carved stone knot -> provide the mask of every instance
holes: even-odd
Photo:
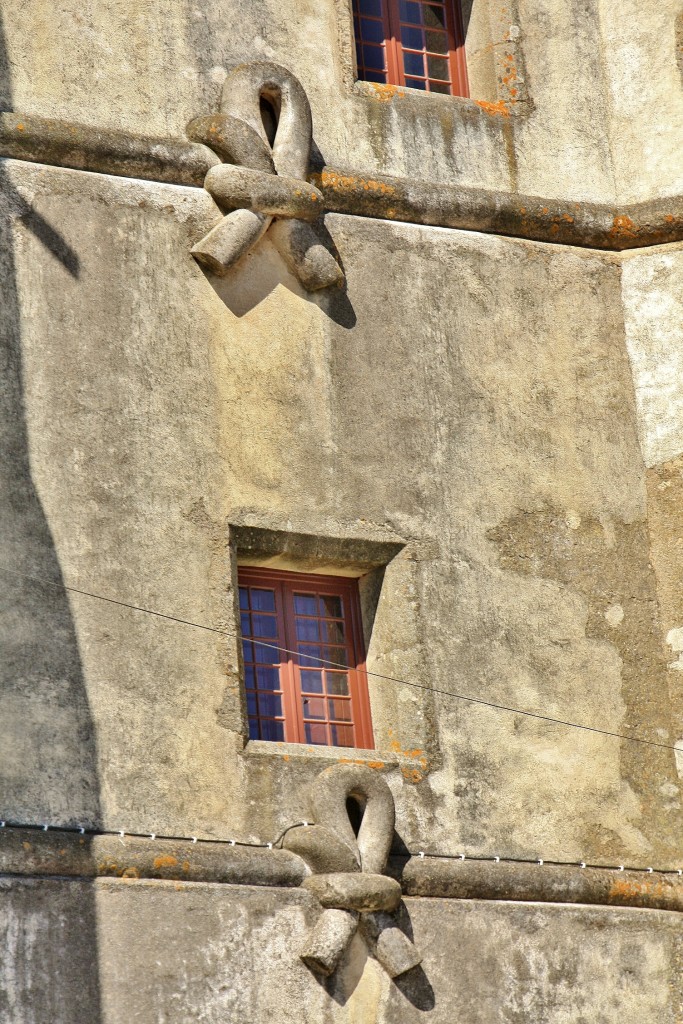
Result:
[[[312,141],[312,117],[307,95],[296,77],[286,69],[270,62],[254,62],[234,67],[224,83],[220,113],[193,119],[186,130],[189,138],[210,147],[224,162],[212,167],[205,177],[205,186],[220,207],[230,213],[190,250],[200,263],[221,276],[255,245],[276,218],[269,235],[303,287],[310,291],[344,283],[344,272],[324,243],[320,223],[325,207],[322,193],[307,181]],[[264,122],[264,101],[276,121],[272,146]]]
[[[311,788],[310,807],[316,821],[315,825],[288,831],[283,844],[304,859],[313,874],[301,884],[318,899],[323,911],[300,956],[313,970],[324,975],[332,975],[359,925],[375,956],[393,978],[421,963],[421,956],[408,938],[398,927],[391,914],[398,908],[401,898],[401,888],[398,882],[383,874],[393,838],[395,814],[393,797],[385,780],[366,766],[336,765],[322,771]],[[355,800],[363,810],[358,836],[354,832],[347,809],[348,799]]]

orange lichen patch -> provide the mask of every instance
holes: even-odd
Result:
[[[31,850],[31,845],[29,842],[25,841],[22,844],[23,848],[27,851]]]
[[[157,857],[156,857],[153,863],[153,867],[156,871],[166,867],[175,867],[178,863],[178,859],[171,855],[162,855]]]
[[[668,891],[661,880],[646,882],[625,879],[623,880],[616,880],[612,883],[609,895],[609,899],[635,901],[653,897],[660,898]]]
[[[121,877],[127,879],[139,879],[140,875],[139,870],[135,867],[130,866],[124,869],[122,873],[121,872]]]
[[[182,869],[184,873],[189,873],[190,869],[190,862],[186,860],[182,862]]]
[[[370,83],[375,95],[372,97],[382,102],[390,102],[395,98],[399,99],[404,98],[406,94],[405,90],[395,85],[378,83]]]
[[[401,770],[404,779],[412,784],[418,784],[423,780],[424,776],[418,769],[409,769],[404,766]]]
[[[674,216],[669,214],[665,216],[665,221],[668,223],[672,223],[676,220]]]
[[[284,756],[283,754],[283,760],[287,762],[290,760],[290,756],[289,754],[285,754]]]
[[[633,238],[637,237],[638,229],[634,222],[626,215],[616,215],[613,220],[613,226],[610,232],[611,236],[619,238]]]
[[[359,190],[374,192],[383,195],[395,195],[396,189],[392,186],[374,179],[367,179],[353,175],[345,175],[332,171],[324,170],[320,175],[316,175],[318,182],[322,188],[330,188],[336,191],[350,191],[355,192]]]
[[[16,125],[16,129],[19,131],[24,131],[25,129],[25,127],[23,123],[19,123]]]
[[[337,763],[344,764],[354,764],[366,766],[372,769],[379,770],[383,769],[385,765],[384,761],[378,760],[352,759],[347,758],[339,758]]]
[[[502,99],[495,102],[480,100],[476,100],[475,103],[488,114],[506,117],[510,117],[510,110],[509,105]]]

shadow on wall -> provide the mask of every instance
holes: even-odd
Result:
[[[22,578],[22,573],[62,583],[61,571],[48,524],[31,475],[22,365],[21,322],[13,244],[13,226],[19,221],[43,243],[47,259],[58,258],[67,273],[78,277],[78,257],[44,219],[29,207],[12,185],[5,161],[0,161],[0,278],[2,282],[0,324],[0,564],[14,572],[0,571],[0,818],[15,822],[100,825],[95,736],[67,592]],[[73,1024],[76,1020],[96,1024],[101,1020],[94,893],[87,883],[15,881],[5,887],[5,912],[0,920],[0,946],[14,954],[3,956],[0,968],[0,1020],[27,1024]],[[11,110],[11,83],[2,21],[0,16],[0,107]],[[78,935],[78,953],[68,937]]]

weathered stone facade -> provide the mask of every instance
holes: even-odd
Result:
[[[0,40],[0,366],[0,642],[0,935],[1,1024],[184,1024],[188,1021],[517,1024],[678,1024],[683,1018],[683,602],[681,598],[683,517],[683,88],[680,0],[468,0],[465,6],[471,101],[355,82],[349,0],[64,1],[4,2]],[[247,740],[235,594],[237,562],[359,575],[376,746],[369,752]],[[327,211],[319,229],[346,283],[309,291],[272,227],[222,278],[200,267],[190,251],[224,216],[202,183],[217,154],[185,133],[190,120],[217,113],[227,69],[253,60],[279,64],[299,79],[312,107],[310,180]],[[283,831],[309,817],[308,790],[321,771],[340,762],[365,764],[391,787],[397,831],[387,871],[404,887],[397,920],[423,962],[392,981],[361,929],[327,981],[303,965],[298,953],[320,914],[305,856],[280,849]],[[192,837],[267,845],[258,849],[192,843]]]

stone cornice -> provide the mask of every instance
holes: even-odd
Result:
[[[310,177],[323,194],[327,212],[486,233],[613,252],[683,241],[683,196],[643,203],[620,205],[566,202],[513,193],[404,179],[396,177],[325,167]],[[187,141],[138,136],[38,116],[0,113],[0,156],[65,168],[202,188],[207,171],[220,160],[204,145]]]

